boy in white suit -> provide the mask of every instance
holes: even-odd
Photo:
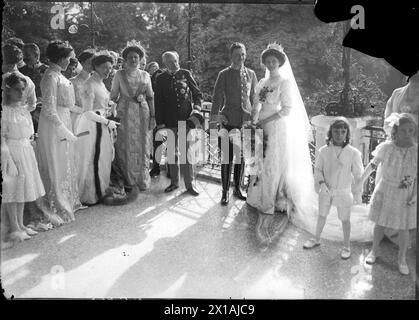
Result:
[[[337,117],[330,127],[326,139],[327,144],[319,149],[315,167],[315,188],[319,195],[319,215],[316,230],[316,238],[308,240],[303,247],[306,249],[311,249],[320,245],[320,236],[325,225],[328,214],[332,205],[337,206],[338,216],[342,223],[343,234],[344,238],[341,254],[342,259],[347,259],[351,256],[350,245],[350,218],[351,208],[354,203],[361,203],[361,190],[354,190],[355,183],[359,180],[364,171],[361,152],[357,149],[350,145],[350,127],[348,121],[343,117]]]

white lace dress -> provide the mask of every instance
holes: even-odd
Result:
[[[260,102],[261,106],[258,119],[260,120],[264,119],[281,110],[281,118],[268,122],[262,126],[263,132],[267,143],[263,161],[258,174],[252,176],[249,183],[247,203],[251,206],[266,214],[272,214],[277,210],[283,211],[288,209],[289,201],[286,192],[286,185],[287,157],[285,156],[287,139],[287,116],[291,104],[287,95],[288,90],[286,90],[287,82],[281,81],[279,78],[275,80],[269,78],[265,78],[260,81],[256,87],[256,105]],[[260,101],[260,93],[265,88],[270,91],[266,94],[264,101]]]
[[[12,105],[10,106],[2,105],[1,131],[1,135],[5,140],[5,144],[16,167],[18,172],[18,176],[3,176],[2,189],[2,203],[12,203],[16,202],[21,203],[34,201],[45,194],[44,187],[38,170],[38,166],[34,151],[29,138],[34,134],[32,119],[30,113],[26,106],[20,105]]]
[[[76,148],[78,175],[78,184],[81,202],[85,204],[95,204],[105,195],[105,191],[109,187],[112,161],[114,156],[114,132],[105,125],[95,120],[99,120],[95,115],[106,116],[109,99],[109,94],[101,78],[94,72],[90,78],[84,83],[84,91],[81,98],[83,101],[83,112],[75,129],[76,134],[87,131],[89,131],[89,135],[79,137],[76,143]]]
[[[378,225],[394,229],[401,229],[403,230],[414,229],[418,226],[416,222],[417,216],[417,208],[416,204],[408,206],[407,203],[414,190],[414,186],[417,182],[417,143],[409,148],[403,148],[397,147],[391,140],[378,145],[373,154],[375,157],[373,161],[377,164],[380,163],[379,169],[380,173],[371,201],[369,216],[371,220],[378,224]],[[407,182],[404,187],[401,187],[403,180]]]
[[[49,218],[53,224],[57,225],[75,220],[74,212],[81,207],[77,184],[77,172],[75,162],[75,152],[74,143],[67,140],[63,141],[60,132],[60,125],[64,124],[67,129],[72,131],[72,124],[70,114],[70,109],[74,108],[75,102],[73,84],[61,74],[61,68],[57,65],[51,63],[44,75],[41,82],[41,88],[43,100],[43,104],[39,120],[38,131],[39,138],[37,142],[37,154],[40,172],[46,192],[45,201],[46,199],[48,209],[43,212],[49,212]]]

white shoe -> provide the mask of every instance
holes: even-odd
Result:
[[[366,260],[365,260],[367,264],[374,264],[376,261],[376,256],[372,253],[374,252],[370,251],[366,258]]]
[[[24,230],[29,236],[32,236],[38,234],[38,232],[28,227],[25,227]]]
[[[350,248],[346,247],[343,247],[341,253],[341,257],[342,259],[346,259],[350,258],[351,254],[351,252]]]
[[[310,239],[303,244],[303,248],[306,249],[310,249],[314,248],[318,246],[320,246],[320,242],[318,242],[313,238],[314,239]]]
[[[400,264],[399,262],[399,272],[404,275],[408,275],[409,273],[409,269],[407,264]]]

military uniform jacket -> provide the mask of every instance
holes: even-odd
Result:
[[[176,73],[172,74],[167,70],[157,76],[155,87],[155,98],[156,120],[157,125],[163,124],[167,127],[178,128],[178,121],[184,121],[189,118],[194,105],[202,106],[202,94],[191,74],[190,71],[183,69],[179,69]]]
[[[250,120],[250,112],[248,113],[243,110],[244,109],[250,110],[254,102],[255,92],[255,88],[257,84],[257,78],[255,72],[248,68],[244,67],[244,71],[246,75],[246,85],[243,87],[240,70],[233,69],[231,66],[219,72],[214,89],[211,111],[211,118],[213,118],[220,113],[226,117],[228,121],[228,125],[234,127],[241,127],[244,121]]]

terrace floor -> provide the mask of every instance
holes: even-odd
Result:
[[[415,299],[416,243],[409,249],[408,258],[411,275],[403,276],[397,271],[397,246],[388,240],[382,243],[382,255],[373,266],[364,265],[364,258],[370,248],[371,243],[352,243],[352,257],[347,260],[340,259],[340,242],[324,241],[320,247],[307,251],[301,247],[311,235],[289,224],[278,242],[266,249],[257,245],[252,229],[252,217],[243,201],[232,200],[227,208],[219,204],[221,190],[218,183],[200,178],[195,183],[201,195],[195,198],[182,194],[181,188],[171,195],[162,192],[169,182],[163,173],[160,177],[153,179],[151,190],[140,194],[136,201],[125,206],[113,207],[98,205],[76,213],[76,221],[45,233],[40,233],[31,239],[1,252],[1,283],[7,297],[22,298],[106,298],[193,298],[302,299]]]

